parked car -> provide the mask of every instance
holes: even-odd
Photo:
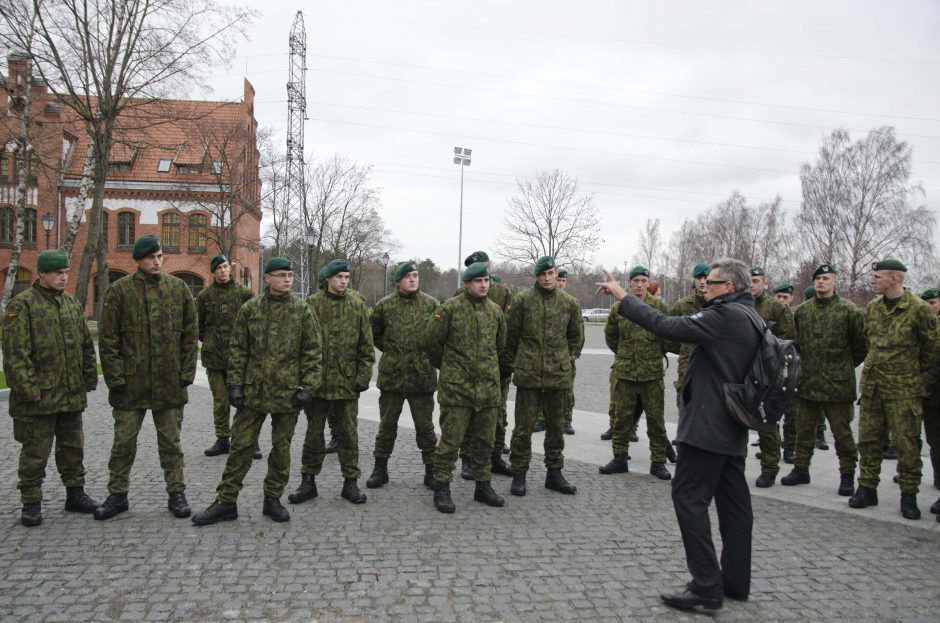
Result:
[[[609,314],[609,310],[605,308],[594,308],[590,309],[582,309],[582,317],[584,321],[597,321],[601,322],[606,321]]]

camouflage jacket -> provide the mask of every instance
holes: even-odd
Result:
[[[690,316],[704,308],[705,301],[703,293],[694,292],[689,295],[679,300],[670,311],[671,315],[676,316]],[[677,369],[677,376],[676,387],[681,387],[693,345],[685,342],[680,345]]]
[[[314,311],[320,326],[323,357],[323,372],[321,381],[315,392],[310,392],[314,397],[329,400],[345,400],[358,398],[360,389],[368,386],[371,380],[375,354],[368,310],[364,302],[355,296],[330,294],[325,288],[307,298],[307,303]]]
[[[558,289],[546,290],[536,285],[514,296],[508,310],[506,363],[514,369],[513,382],[517,387],[560,390],[572,388],[571,357],[579,357],[584,341],[584,331],[580,305],[574,297]]]
[[[422,346],[422,339],[428,323],[438,306],[436,299],[420,291],[404,294],[397,290],[379,301],[372,310],[370,320],[374,346],[383,352],[378,367],[378,386],[380,390],[406,394],[415,393],[433,393],[437,385],[437,374]]]
[[[799,306],[793,313],[801,356],[801,371],[798,393],[799,398],[821,402],[852,402],[857,398],[855,368],[863,362],[868,351],[864,325],[864,313],[854,304],[834,294],[829,298],[814,298]]]
[[[9,411],[11,416],[30,416],[83,410],[87,405],[86,392],[96,389],[98,377],[94,344],[84,319],[82,307],[71,294],[41,287],[37,280],[32,287],[13,298],[7,307],[3,325],[3,361],[7,384],[10,388]]]
[[[195,374],[197,353],[198,325],[196,306],[188,286],[178,278],[164,273],[153,278],[137,270],[112,284],[105,294],[99,325],[99,351],[106,384],[110,389],[126,384],[127,390],[121,394],[110,391],[109,402],[113,407],[121,409],[163,409],[180,407],[188,401],[187,391],[179,385],[183,382],[193,383]]]
[[[616,354],[611,369],[611,379],[621,379],[640,382],[663,379],[664,373],[664,356],[667,351],[678,351],[678,344],[666,341],[620,315],[619,302],[612,305],[605,327],[605,343]],[[645,301],[648,305],[665,314],[669,313],[668,305],[652,296],[647,295]]]
[[[498,305],[501,311],[505,314],[513,298],[512,291],[504,285],[490,281],[490,288],[487,295],[487,299],[492,301]],[[455,292],[454,297],[459,296],[466,292],[466,288],[462,286]]]
[[[196,300],[199,323],[199,338],[202,343],[201,354],[203,366],[208,369],[223,370],[227,368],[229,356],[229,343],[234,321],[241,306],[253,297],[253,293],[246,287],[232,279],[224,284],[213,283],[208,287],[203,289],[196,295]]]
[[[793,318],[793,314],[790,308],[775,299],[768,296],[763,292],[759,296],[755,297],[755,308],[759,315],[767,324],[772,334],[781,339],[796,340],[796,330]]]
[[[263,296],[254,297],[243,305],[237,315],[231,335],[229,364],[227,370],[227,383],[243,386],[246,407],[265,413],[288,413],[300,410],[291,402],[296,390],[302,388],[312,395],[320,382],[321,368],[321,352],[320,333],[315,314],[302,300],[289,293],[282,296],[274,296],[267,292]]]
[[[906,291],[891,310],[885,303],[882,295],[868,303],[865,315],[865,330],[868,341],[868,351],[861,377],[861,393],[863,398],[872,396],[876,390],[899,399],[926,396],[926,387],[937,380],[938,350],[937,318],[929,306],[918,297]]]
[[[477,299],[465,292],[444,302],[428,321],[425,337],[425,346],[430,362],[441,371],[438,387],[438,401],[441,406],[462,406],[477,409],[496,407],[502,403],[499,368],[500,355],[504,352],[506,340],[506,326],[503,314],[496,303],[487,299]]]

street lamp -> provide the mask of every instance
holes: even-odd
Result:
[[[315,292],[315,266],[313,260],[313,248],[316,241],[316,230],[312,227],[307,227],[305,235],[305,239],[307,246],[308,285],[308,295]]]
[[[459,223],[458,248],[457,277],[457,284],[458,290],[461,285],[461,275],[460,266],[463,260],[462,251],[462,224],[463,202],[464,168],[470,165],[471,159],[471,149],[468,148],[454,147],[454,152],[453,163],[459,165],[461,173],[460,182],[460,200]]]
[[[386,251],[382,257],[384,265],[384,292],[383,296],[387,296],[388,292],[388,266],[390,259],[389,253]]]
[[[42,226],[45,232],[46,240],[45,247],[47,251],[49,249],[50,241],[50,234],[53,224],[54,219],[53,215],[49,212],[43,214],[41,218]]]

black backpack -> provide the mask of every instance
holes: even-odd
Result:
[[[784,409],[796,393],[800,374],[800,355],[795,341],[776,338],[756,311],[746,306],[740,305],[761,337],[754,358],[742,383],[725,383],[723,389],[726,406],[736,421],[753,430],[764,432],[775,430],[784,413]]]

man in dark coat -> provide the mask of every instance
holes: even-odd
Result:
[[[759,335],[750,321],[747,308],[754,309],[754,298],[748,291],[750,273],[745,263],[732,259],[722,259],[713,264],[707,279],[706,303],[701,311],[689,316],[667,316],[628,293],[608,274],[608,282],[598,285],[600,290],[620,300],[619,314],[664,339],[694,344],[681,390],[678,430],[678,460],[672,485],[672,496],[692,579],[683,592],[662,595],[663,602],[674,607],[689,609],[699,606],[712,610],[721,608],[725,596],[738,600],[747,600],[750,588],[752,513],[749,490],[744,475],[744,462],[747,450],[748,429],[736,421],[726,407],[723,395],[723,384],[742,382],[759,344]],[[715,499],[723,545],[720,564],[712,541],[708,509],[711,498]]]

